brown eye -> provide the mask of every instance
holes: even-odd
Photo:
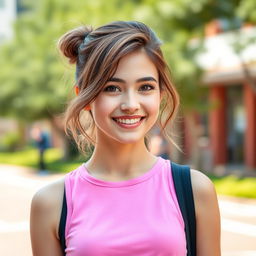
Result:
[[[139,90],[142,91],[148,91],[153,90],[156,88],[154,86],[149,84],[144,84],[146,85],[142,85]]]
[[[116,92],[120,91],[120,88],[116,86],[112,85],[108,85],[110,86],[106,86],[103,91],[106,92]]]

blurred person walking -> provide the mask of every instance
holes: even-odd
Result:
[[[40,173],[44,173],[48,171],[47,170],[45,162],[45,152],[50,146],[50,141],[48,133],[45,131],[39,126],[34,126],[36,127],[33,127],[31,132],[31,136],[35,142],[38,149],[38,168]]]

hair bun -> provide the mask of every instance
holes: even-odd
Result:
[[[69,59],[69,63],[73,64],[77,62],[78,56],[78,49],[81,44],[86,36],[91,32],[92,32],[92,27],[82,26],[77,28],[69,31],[60,38],[58,43],[58,47],[62,54]]]

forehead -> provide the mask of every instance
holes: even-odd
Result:
[[[143,49],[130,53],[122,58],[121,59],[117,67],[114,77],[120,78],[127,81],[131,81],[136,80],[143,77],[148,77],[150,76],[154,78],[158,81],[158,71],[155,65],[151,60]]]

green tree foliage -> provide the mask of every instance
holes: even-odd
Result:
[[[216,18],[224,20],[232,27],[236,26],[236,20],[255,22],[255,0],[232,0],[228,1],[216,0],[212,1],[208,0],[157,0],[135,0],[131,1],[111,0],[107,1],[99,0],[89,1],[43,0],[35,1],[27,0],[23,2],[26,11],[19,16],[15,25],[15,36],[14,40],[1,48],[1,56],[0,61],[1,69],[0,82],[1,86],[0,105],[0,114],[14,115],[19,118],[30,119],[50,118],[56,114],[63,111],[67,97],[74,82],[71,68],[67,69],[59,57],[56,48],[56,41],[60,35],[68,29],[81,24],[91,24],[95,26],[114,20],[123,20],[135,19],[145,22],[155,29],[164,42],[163,48],[171,68],[174,81],[177,85],[186,108],[193,108],[198,106],[197,96],[200,91],[199,83],[200,71],[194,61],[194,56],[201,48],[195,48],[188,46],[191,38],[203,36],[205,24]]]
[[[29,120],[48,119],[63,138],[65,140],[63,128],[59,124],[55,117],[64,111],[67,100],[73,89],[74,82],[74,71],[59,55],[57,51],[56,44],[59,37],[69,29],[84,24],[92,24],[96,26],[114,19],[128,19],[132,9],[132,2],[123,3],[119,0],[100,1],[102,0],[86,1],[52,0],[37,0],[39,1],[24,0],[22,3],[25,11],[19,15],[14,27],[15,35],[12,41],[8,42],[0,48],[0,64],[1,68],[0,77],[0,85],[1,89],[0,100],[0,115],[5,116],[12,116],[17,119],[31,121]],[[67,158],[73,150],[73,147],[66,141],[64,151]]]
[[[195,57],[200,51],[203,51],[203,43],[205,27],[211,21],[217,19],[224,24],[226,30],[235,30],[245,22],[255,22],[255,1],[251,0],[231,0],[227,1],[219,0],[200,0],[196,1],[190,0],[160,0],[156,1],[152,0],[144,0],[140,6],[136,9],[135,15],[136,19],[142,16],[144,21],[155,29],[160,35],[164,42],[164,51],[170,65],[174,81],[181,95],[183,110],[188,111],[192,110],[203,111],[208,109],[205,99],[206,94],[206,90],[202,88],[200,78],[202,74],[202,70],[200,70],[196,64]],[[199,39],[198,43],[196,47],[192,47],[191,42],[193,38]],[[199,101],[201,97],[203,100]]]
[[[255,5],[255,0],[231,0],[227,1],[219,0],[136,0],[125,1],[121,0],[95,0],[91,1],[67,0],[22,0],[24,10],[18,17],[14,27],[15,33],[14,39],[1,47],[0,52],[0,63],[1,67],[0,78],[1,93],[0,98],[0,115],[13,115],[18,119],[33,120],[43,118],[53,120],[55,115],[60,113],[64,110],[65,104],[74,84],[74,70],[66,65],[64,61],[60,58],[56,49],[56,42],[59,37],[70,28],[83,24],[91,24],[95,27],[114,20],[137,20],[145,22],[153,28],[164,42],[163,49],[172,71],[173,79],[181,95],[182,104],[185,109],[202,109],[203,105],[198,103],[204,92],[199,85],[201,72],[195,63],[195,55],[201,50],[200,43],[197,48],[191,47],[190,42],[192,38],[203,38],[205,24],[214,19],[224,20],[230,29],[236,28],[238,24],[245,22],[256,22]]]
[[[1,48],[0,57],[1,70],[0,79],[1,90],[0,101],[0,114],[5,115],[13,115],[18,118],[29,120],[33,120],[43,118],[51,118],[55,115],[63,111],[67,97],[74,83],[73,74],[73,70],[69,69],[65,69],[65,64],[59,56],[56,47],[56,43],[59,36],[70,28],[84,23],[89,24],[98,24],[106,22],[110,17],[121,18],[121,16],[125,17],[124,12],[118,12],[123,6],[122,1],[111,0],[109,1],[88,1],[83,4],[83,1],[51,0],[42,0],[34,2],[26,0],[27,10],[19,16],[15,25],[15,36],[13,41],[8,43]],[[126,9],[129,13],[130,4],[126,4]]]

